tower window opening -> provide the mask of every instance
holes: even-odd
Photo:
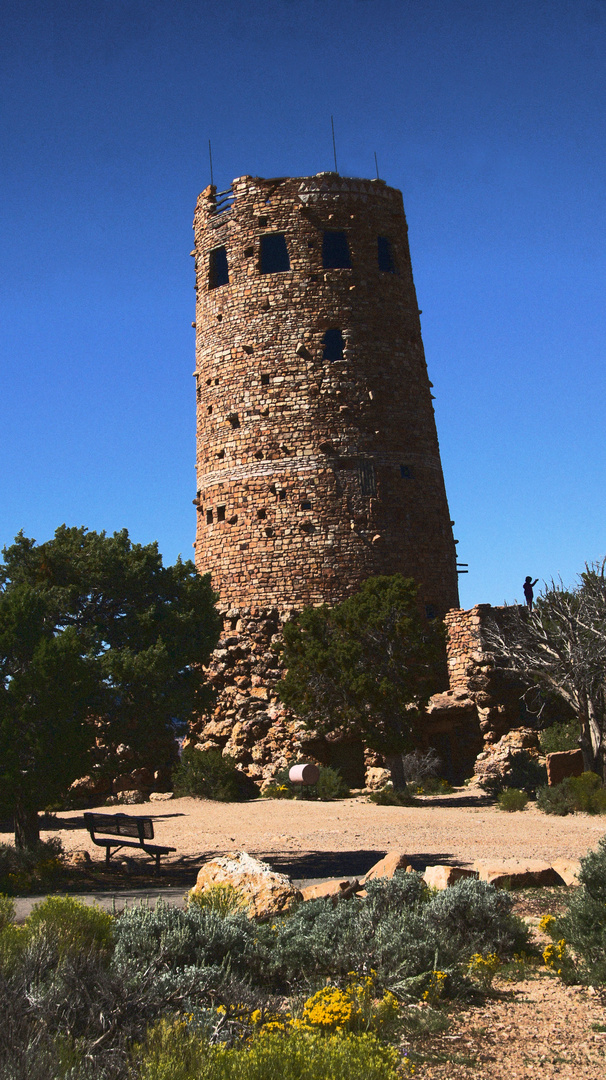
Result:
[[[233,429],[237,429],[240,427],[240,423],[238,414],[234,412],[235,413],[230,413],[227,417],[227,419]]]
[[[207,414],[210,415],[211,415],[213,410],[213,406],[212,405],[208,405],[210,406],[207,406]]]
[[[413,479],[413,472],[411,467],[407,465],[400,465],[400,474],[401,478],[408,479]]]
[[[308,511],[312,509],[312,504],[310,500],[302,500],[300,504],[300,509],[306,511]]]
[[[218,451],[216,455],[217,459],[221,460],[224,459],[225,455],[225,451],[226,450],[222,449]]]
[[[213,512],[212,508],[206,510],[206,523],[208,524],[212,524],[213,522]]]
[[[324,231],[322,248],[323,268],[351,268],[351,261],[347,235],[344,231],[331,231]]]
[[[254,247],[252,246],[248,246],[244,251],[244,256],[245,258],[249,258],[253,256],[254,254]]]
[[[264,216],[258,218],[258,226],[262,228],[266,228],[268,225],[268,218]]]
[[[425,604],[425,612],[427,620],[432,620],[436,618],[436,612],[434,604]]]
[[[261,273],[275,273],[290,271],[290,262],[284,234],[276,233],[271,233],[261,237],[260,252],[260,269]]]
[[[378,250],[378,269],[383,272],[395,273],[396,269],[393,257],[392,246],[390,240],[385,237],[380,236],[377,238]]]
[[[270,379],[270,378],[269,374],[261,374],[261,385],[265,386],[269,385]]]
[[[278,491],[278,497],[279,501],[285,501],[286,499],[286,490],[282,489]]]
[[[217,522],[221,522],[225,521],[225,517],[226,507],[223,505],[217,507]]]
[[[371,461],[363,460],[358,463],[358,474],[360,483],[361,495],[367,497],[377,497],[377,491],[376,476],[374,464]]]
[[[229,284],[229,277],[226,247],[222,246],[211,251],[209,263],[209,289],[214,289]]]
[[[267,512],[265,508],[261,508],[257,510],[257,518],[261,520],[265,520],[267,517]]]
[[[337,328],[332,328],[327,330],[324,336],[323,341],[324,348],[323,355],[324,360],[334,361],[343,359],[344,341],[341,330]]]

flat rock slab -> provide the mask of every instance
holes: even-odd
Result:
[[[477,861],[472,868],[477,871],[479,879],[492,884],[496,887],[517,888],[562,885],[566,883],[553,866],[544,862],[516,860]]]
[[[411,870],[410,856],[400,851],[389,851],[386,856],[374,865],[371,868],[363,878],[364,884],[370,880],[383,877],[392,878],[397,870]]]

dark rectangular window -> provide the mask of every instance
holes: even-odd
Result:
[[[261,273],[274,273],[290,271],[290,262],[284,234],[273,233],[261,236],[260,249],[260,269]]]
[[[261,375],[261,385],[269,385],[270,379],[270,378],[269,374],[264,373],[262,374]]]
[[[378,236],[378,266],[380,271],[385,272],[395,273],[395,265],[393,257],[391,241],[383,236]]]
[[[413,478],[413,472],[411,467],[406,465],[400,465],[400,474],[401,478],[405,478],[408,479]]]
[[[345,231],[331,231],[324,231],[322,250],[323,264],[324,268],[351,268],[351,261],[347,237]]]
[[[344,341],[341,330],[337,328],[332,328],[326,331],[323,340],[324,349],[323,354],[323,359],[331,361],[339,360],[343,359]]]
[[[377,493],[376,477],[374,464],[370,461],[363,460],[358,463],[358,473],[362,496],[369,497],[376,497]]]
[[[229,278],[226,248],[222,246],[211,251],[209,263],[209,289],[213,289],[225,285],[229,284]]]
[[[225,510],[226,510],[225,506],[217,506],[217,520],[220,522],[225,520]]]
[[[207,524],[211,524],[213,521],[213,510],[211,509],[207,509],[206,512],[206,520]]]

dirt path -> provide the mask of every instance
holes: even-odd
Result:
[[[578,987],[566,987],[552,975],[542,974],[536,978],[512,984],[496,979],[495,988],[505,997],[501,1000],[490,1000],[478,1007],[461,1011],[446,1036],[437,1036],[412,1045],[419,1058],[431,1059],[417,1062],[414,1075],[421,1080],[463,1080],[518,1080],[540,1076],[542,1080],[603,1080],[606,1073],[606,1033],[593,1030],[592,1025],[603,1028],[606,1015],[600,997]]]
[[[507,814],[495,806],[474,805],[471,796],[462,795],[437,804],[431,801],[412,807],[377,806],[354,798],[331,803],[279,800],[259,800],[250,803],[228,804],[184,798],[117,808],[131,814],[152,815],[157,842],[176,847],[176,857],[195,863],[219,853],[241,849],[269,860],[296,878],[322,877],[363,874],[387,850],[397,849],[407,853],[416,869],[440,862],[470,865],[477,859],[536,859],[550,862],[557,857],[580,858],[606,833],[606,818],[579,814],[561,818],[544,815],[533,806],[522,812]],[[66,851],[86,850],[97,859],[102,855],[83,828],[81,812],[61,812],[44,836],[59,835]],[[10,835],[0,833],[0,841],[12,841]]]

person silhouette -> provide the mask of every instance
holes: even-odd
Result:
[[[523,589],[527,607],[530,612],[532,612],[533,604],[533,587],[537,584],[538,580],[532,581],[531,576],[527,574],[523,585]]]

